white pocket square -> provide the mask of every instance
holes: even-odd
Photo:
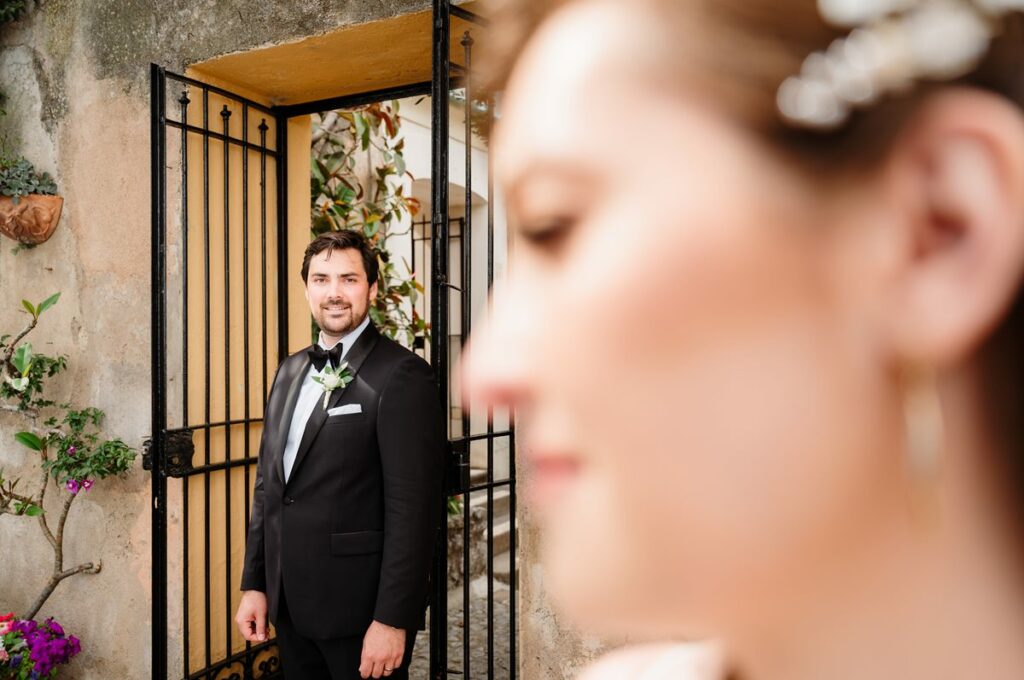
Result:
[[[361,405],[357,403],[351,403],[333,407],[327,411],[328,416],[362,413]]]

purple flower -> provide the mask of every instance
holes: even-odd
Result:
[[[31,620],[20,620],[13,623],[12,630],[20,634],[31,665],[31,677],[41,678],[49,676],[57,666],[64,664],[81,651],[80,641],[73,636],[66,636],[63,627],[51,618],[47,618],[41,625]],[[10,668],[16,668],[25,659],[25,653],[20,653],[16,659],[12,656]]]
[[[69,479],[66,483],[66,488],[72,495],[76,495],[80,489],[80,484],[78,480],[73,479]]]
[[[72,445],[68,447],[67,451],[68,455],[75,455],[77,449],[76,446]]]
[[[87,491],[93,486],[94,480],[90,479],[87,479],[82,482],[82,486],[83,490]]]

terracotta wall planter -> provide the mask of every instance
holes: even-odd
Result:
[[[63,197],[53,195],[31,194],[22,197],[16,205],[10,197],[0,195],[0,232],[10,238],[25,244],[39,244],[49,239],[58,223],[63,205]]]

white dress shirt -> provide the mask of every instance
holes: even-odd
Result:
[[[323,389],[321,384],[313,380],[313,377],[322,375],[323,371],[317,371],[315,366],[311,363],[302,384],[292,417],[289,429],[285,450],[283,456],[284,476],[286,483],[290,475],[307,422],[317,404],[323,401]],[[342,359],[346,356],[352,346],[369,323],[369,314],[359,326],[339,340],[342,345]],[[322,329],[317,344],[326,350],[333,348],[337,343],[328,348],[324,342]]]

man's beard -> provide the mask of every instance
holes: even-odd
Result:
[[[356,318],[354,309],[352,305],[348,304],[343,307],[342,311],[347,311],[349,315],[347,323],[340,319],[332,321],[328,315],[330,310],[322,309],[323,314],[318,321],[320,328],[334,335],[345,335],[356,329],[362,322],[368,313],[368,306],[365,314]]]

